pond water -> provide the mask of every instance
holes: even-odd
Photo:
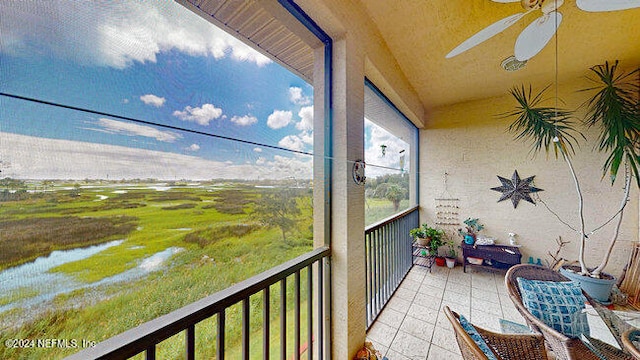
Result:
[[[19,307],[23,308],[37,306],[51,300],[57,295],[70,292],[78,289],[94,287],[126,281],[131,281],[162,268],[166,260],[184,249],[176,247],[166,249],[140,261],[138,266],[116,275],[91,283],[80,282],[65,274],[57,272],[49,272],[53,268],[63,264],[88,258],[108,248],[122,244],[123,240],[117,240],[103,244],[82,248],[60,251],[54,251],[48,256],[38,258],[34,261],[0,272],[0,297],[8,296],[17,300],[0,306],[0,313]]]

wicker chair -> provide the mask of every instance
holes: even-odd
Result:
[[[625,332],[622,337],[623,346],[635,359],[640,360],[640,349],[636,346],[640,345],[640,329],[630,329]],[[634,342],[636,343],[634,346]]]
[[[539,334],[505,334],[495,333],[474,325],[477,331],[494,353],[499,360],[543,360],[547,359],[546,349],[544,345],[544,338]],[[481,350],[463,328],[459,321],[459,315],[447,306],[443,309],[453,327],[458,345],[464,359],[480,359],[484,360],[488,359]]]
[[[539,266],[526,264],[520,264],[512,267],[508,270],[505,276],[505,284],[509,295],[516,308],[523,317],[531,329],[535,332],[541,333],[550,349],[558,359],[567,360],[598,360],[602,358],[589,349],[579,338],[570,338],[550,327],[529,312],[523,304],[521,295],[516,278],[520,277],[532,280],[555,281],[570,281],[561,274],[550,269]],[[610,345],[595,339],[590,339],[591,345],[596,348],[599,353],[607,359],[615,360],[619,359],[634,360],[631,356]],[[585,296],[593,306],[599,306],[587,294],[583,292]]]

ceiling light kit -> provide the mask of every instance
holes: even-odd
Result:
[[[486,27],[463,42],[446,55],[446,58],[451,58],[464,52],[478,45],[505,30],[533,11],[540,10],[543,14],[529,24],[520,34],[516,40],[514,48],[514,56],[517,61],[525,62],[540,52],[547,44],[555,34],[562,21],[562,14],[557,10],[564,4],[564,0],[492,0],[493,2],[504,3],[520,2],[525,11],[504,18]],[[640,8],[640,0],[576,0],[576,4],[579,9],[589,12],[598,12],[615,11],[636,8]]]
[[[516,71],[522,68],[526,65],[527,61],[528,60],[522,61],[520,61],[515,58],[515,56],[511,55],[505,59],[501,62],[501,66],[504,70],[509,71]]]

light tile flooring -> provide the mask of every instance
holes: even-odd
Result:
[[[372,342],[375,348],[390,360],[404,360],[408,359],[433,360],[443,359],[450,360],[462,359],[452,328],[442,309],[445,305],[468,318],[473,324],[500,333],[500,318],[522,324],[526,323],[515,308],[506,291],[503,274],[496,274],[479,270],[469,269],[464,273],[460,265],[452,269],[434,266],[431,271],[422,267],[414,266],[369,331],[366,339]],[[598,329],[591,328],[592,335]]]

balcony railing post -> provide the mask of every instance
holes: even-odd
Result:
[[[218,314],[217,325],[217,359],[224,360],[225,350],[225,311],[224,309]]]
[[[250,300],[247,296],[242,302],[242,354],[243,360],[249,360],[250,354]]]
[[[263,359],[270,359],[270,288],[266,287],[263,291]]]
[[[187,360],[194,360],[195,358],[195,324],[191,324],[187,329],[185,334],[186,342],[185,347],[186,353],[185,355]]]

